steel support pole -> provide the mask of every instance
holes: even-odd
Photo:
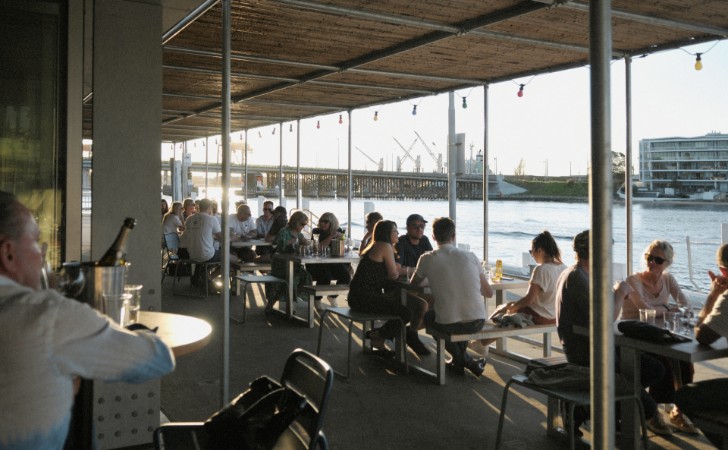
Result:
[[[591,322],[590,326],[591,344],[591,405],[593,444],[595,449],[610,450],[614,448],[614,354],[612,286],[612,182],[610,98],[611,16],[611,2],[607,0],[593,0],[589,5],[590,27],[590,67],[591,115],[591,150],[592,170],[590,184],[591,227],[590,240],[590,304]]]
[[[454,92],[450,90],[449,95],[448,118],[448,189],[449,217],[456,222],[456,213],[457,177],[456,173],[457,155],[455,129],[455,117]]]
[[[296,173],[296,207],[301,210],[302,206],[302,188],[300,166],[300,119],[297,122],[296,147],[297,156]]]
[[[487,265],[488,257],[488,228],[489,224],[488,205],[488,194],[489,190],[488,188],[489,176],[488,171],[489,151],[488,140],[489,136],[488,107],[488,95],[489,85],[484,83],[483,88],[484,134],[483,145],[483,163],[482,167],[483,173],[483,254],[483,260]]]
[[[632,274],[633,258],[632,259],[633,242],[632,202],[632,191],[631,187],[632,177],[632,94],[631,67],[632,59],[628,55],[625,59],[625,82],[626,132],[625,167],[625,178],[624,182],[625,190],[625,211],[626,227],[625,231],[626,237],[626,274]]]
[[[279,140],[279,205],[284,205],[284,193],[283,172],[283,155],[282,136]]]
[[[222,0],[222,39],[223,43],[222,52],[222,85],[221,100],[222,128],[221,132],[222,148],[222,168],[223,184],[221,217],[222,237],[221,247],[222,277],[223,290],[221,295],[223,307],[223,359],[220,406],[227,404],[230,399],[229,390],[229,379],[230,325],[229,321],[230,311],[229,297],[230,289],[230,264],[229,229],[227,225],[229,205],[230,169],[230,121],[231,85],[230,81],[231,69],[230,51],[231,47],[231,28],[230,24],[231,8],[231,0]]]
[[[348,160],[347,183],[347,195],[348,217],[347,236],[350,240],[352,237],[351,229],[352,215],[352,202],[353,188],[352,165],[352,126],[353,118],[351,109],[347,110],[349,122],[348,131]]]
[[[248,129],[245,129],[244,137],[245,141],[244,146],[244,168],[243,185],[244,183],[243,190],[243,198],[247,204],[248,198]]]

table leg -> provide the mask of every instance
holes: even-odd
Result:
[[[632,399],[621,401],[621,444],[620,448],[639,448],[640,444],[640,426],[641,426],[638,407]],[[620,346],[620,364],[621,374],[627,381],[627,392],[639,397],[639,393],[642,389],[640,381],[640,355],[638,350],[624,346]]]
[[[286,314],[289,318],[293,318],[293,304],[296,299],[295,297],[294,280],[294,262],[291,258],[287,262],[288,293],[288,301],[286,307]]]
[[[500,352],[504,353],[508,352],[507,347],[508,347],[507,342],[507,338],[503,337],[496,341],[496,350]],[[496,309],[503,304],[505,295],[505,290],[496,290],[496,303],[495,307]]]

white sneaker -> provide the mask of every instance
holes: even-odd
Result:
[[[332,307],[339,307],[338,301],[337,300],[337,296],[329,296],[327,297],[329,302]]]
[[[647,420],[647,427],[654,433],[658,435],[665,435],[665,436],[673,434],[671,427],[667,425],[663,418],[662,413],[658,410],[652,418]]]

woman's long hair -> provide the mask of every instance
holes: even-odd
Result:
[[[319,221],[320,222],[323,220],[328,221],[330,225],[328,229],[328,234],[320,238],[325,238],[336,233],[339,229],[339,221],[333,213],[329,212],[325,212],[320,216]]]
[[[552,235],[548,231],[544,230],[544,231],[537,235],[532,241],[532,249],[535,250],[541,249],[548,257],[553,259],[555,263],[561,264],[562,263],[560,251]]]
[[[373,232],[373,238],[364,250],[360,251],[360,256],[366,255],[376,242],[384,242],[391,243],[390,239],[392,231],[397,229],[397,225],[395,222],[388,220],[381,220],[375,224]],[[396,247],[395,250],[396,253]]]
[[[183,206],[181,202],[173,202],[171,207],[168,211],[163,217],[162,219],[162,223],[164,223],[168,216],[173,215],[177,215],[184,224],[184,221],[182,217],[181,218],[182,206]]]

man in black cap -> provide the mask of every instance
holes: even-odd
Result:
[[[399,240],[396,246],[398,261],[401,266],[401,270],[400,275],[407,275],[406,267],[416,267],[420,256],[424,253],[434,250],[429,240],[424,234],[425,225],[427,222],[420,214],[413,214],[408,217],[406,222],[407,234],[400,236]]]
[[[412,214],[406,219],[407,233],[400,237],[396,246],[398,262],[400,266],[400,275],[407,276],[407,267],[416,268],[421,254],[434,250],[429,240],[424,234],[424,229],[427,222],[420,214]],[[432,301],[431,297],[424,295],[416,295],[412,292],[408,292],[407,306],[413,311],[412,319],[407,329],[407,343],[419,356],[429,356],[430,352],[420,340],[417,332],[423,325],[424,316]]]

